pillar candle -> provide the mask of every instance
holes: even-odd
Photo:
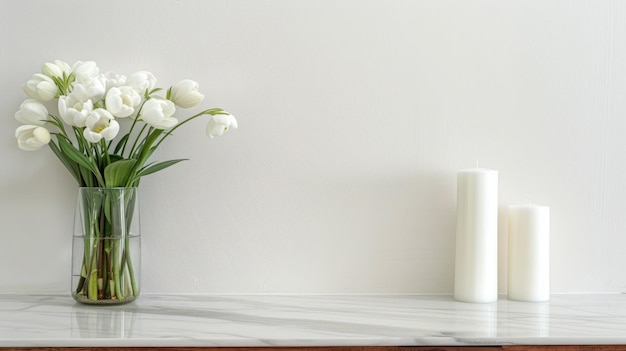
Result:
[[[497,250],[498,188],[498,171],[479,168],[474,169],[460,170],[457,175],[457,213],[454,296],[458,301],[484,303],[497,301]]]
[[[508,210],[508,298],[514,300],[537,302],[549,300],[549,206],[527,205],[510,206]]]

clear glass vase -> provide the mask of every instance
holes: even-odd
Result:
[[[140,292],[140,229],[138,188],[115,188],[79,187],[75,215],[72,256],[72,269],[71,290],[73,298],[80,303],[93,304],[122,304],[135,300]]]

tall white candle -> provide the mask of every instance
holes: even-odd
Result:
[[[460,170],[457,175],[457,215],[454,298],[460,301],[484,303],[497,301],[497,232],[498,202],[498,171],[479,168],[474,169]]]
[[[550,219],[549,206],[528,205],[510,206],[508,210],[508,298],[514,300],[537,302],[549,300],[549,225]]]

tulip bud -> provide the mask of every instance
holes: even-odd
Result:
[[[170,95],[169,99],[174,102],[178,106],[184,108],[189,108],[197,105],[204,99],[204,95],[198,91],[199,89],[199,84],[194,81],[189,79],[185,79],[172,86],[170,91]]]
[[[74,74],[78,83],[85,84],[89,84],[93,80],[99,77],[99,69],[96,64],[96,63],[92,61],[87,61],[85,62],[81,61],[77,61],[73,66],[72,71]]]
[[[62,61],[58,60],[54,60],[54,63],[45,63],[42,68],[42,73],[51,78],[55,77],[62,78],[71,74],[71,67],[66,63]]]
[[[16,139],[17,137],[18,147],[21,149],[27,151],[34,151],[39,149],[50,142],[50,132],[46,128],[34,125],[24,125],[17,128],[15,134]]]
[[[151,98],[144,103],[141,115],[141,119],[146,123],[151,126],[158,129],[168,129],[178,124],[178,119],[172,117],[175,111],[174,103],[168,100],[159,99],[155,98]]]
[[[48,118],[48,112],[45,106],[39,102],[33,99],[26,99],[21,105],[19,111],[15,113],[15,119],[20,122],[24,124],[43,126]]]
[[[58,89],[53,80],[44,74],[36,73],[23,87],[24,92],[31,98],[42,102],[46,102],[52,100],[56,96]]]
[[[103,77],[106,83],[105,85],[107,91],[112,88],[115,87],[120,87],[126,85],[127,78],[123,75],[110,71],[103,75]]]
[[[126,84],[132,87],[142,96],[147,92],[153,90],[156,85],[156,79],[154,75],[150,72],[144,71],[139,71],[130,75],[127,80]]]
[[[220,136],[230,128],[237,128],[237,122],[234,116],[229,114],[220,114],[212,116],[206,127],[206,134],[211,138],[218,136]]]

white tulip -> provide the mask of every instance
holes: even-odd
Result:
[[[106,87],[107,91],[112,88],[115,87],[120,87],[126,85],[127,78],[123,75],[115,73],[116,72],[109,71],[103,75],[104,79],[106,83]]]
[[[55,84],[52,79],[45,75],[40,73],[36,73],[23,87],[24,92],[31,98],[42,102],[46,102],[52,100],[56,95],[58,90]]]
[[[218,136],[220,136],[229,129],[238,127],[237,122],[234,116],[230,114],[220,114],[212,116],[212,117],[207,124],[206,129],[206,134],[211,138]]]
[[[17,138],[18,146],[21,149],[27,151],[34,151],[39,149],[50,142],[50,132],[45,128],[40,126],[34,125],[22,125],[16,129],[15,136]]]
[[[101,100],[105,97],[106,91],[106,80],[103,76],[99,76],[87,82],[81,84],[75,82],[72,87],[74,90],[76,85],[82,85],[85,89],[87,95],[92,101],[96,102]]]
[[[96,143],[103,139],[109,141],[115,138],[119,131],[119,125],[109,111],[99,108],[92,111],[89,115],[86,121],[86,127],[83,132],[83,135],[88,142]]]
[[[76,82],[83,84],[88,84],[93,80],[99,77],[99,69],[96,63],[92,61],[88,61],[84,62],[83,61],[79,61],[74,64],[72,68],[72,72],[74,73]]]
[[[156,78],[151,72],[145,71],[139,71],[130,75],[127,80],[126,84],[134,88],[142,96],[148,92],[152,91],[156,85]]]
[[[85,127],[87,118],[93,109],[93,104],[85,87],[80,84],[74,84],[74,88],[71,94],[59,97],[58,104],[59,115],[63,120],[66,123],[72,126],[79,127]]]
[[[176,118],[172,117],[175,111],[175,107],[174,103],[168,100],[153,98],[151,98],[144,103],[141,115],[141,119],[151,126],[158,129],[168,129],[178,124],[178,120]]]
[[[39,102],[33,99],[27,99],[20,105],[20,110],[15,113],[15,119],[20,122],[24,124],[43,126],[48,118],[48,112],[45,106]]]
[[[106,105],[107,109],[113,116],[121,118],[128,117],[134,113],[135,109],[141,102],[141,96],[132,88],[128,86],[123,86],[121,87],[114,87],[109,90],[106,96]]]
[[[170,100],[174,102],[178,106],[184,108],[189,108],[197,105],[204,99],[204,95],[198,91],[199,89],[199,84],[194,81],[189,79],[185,79],[172,86],[171,89]]]
[[[49,77],[54,77],[63,78],[64,75],[69,76],[72,70],[70,66],[66,62],[55,59],[53,63],[45,63],[42,68],[42,73]]]

